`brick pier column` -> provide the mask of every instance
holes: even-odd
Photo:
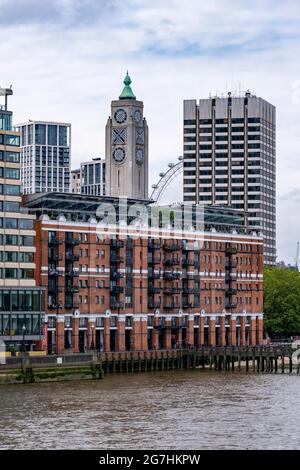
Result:
[[[220,346],[225,346],[226,344],[226,334],[225,319],[225,315],[221,315],[220,318],[220,327],[219,325],[220,331]]]
[[[77,353],[79,352],[79,318],[75,317],[73,317],[72,320],[72,352]]]
[[[257,330],[257,344],[262,345],[263,343],[263,314],[259,314],[257,318],[257,326],[256,324]]]
[[[216,346],[216,329],[215,324],[216,326],[216,321],[215,316],[211,316],[209,319],[209,345],[212,346]]]
[[[105,317],[104,320],[104,329],[103,336],[104,334],[103,341],[103,348],[104,352],[110,352],[110,317]]]
[[[199,321],[199,347],[200,347],[204,345],[204,328],[205,314],[200,314]]]
[[[119,352],[125,351],[125,315],[118,315],[118,325],[116,343],[116,350]]]
[[[178,316],[176,320],[176,325],[178,329],[177,332],[177,348],[181,348],[182,346],[182,317],[180,316]]]
[[[245,346],[246,344],[246,318],[245,316],[241,316],[240,321],[240,344],[241,346]]]
[[[252,315],[251,317],[250,326],[250,345],[253,346],[257,344],[256,335],[256,315]]]
[[[165,317],[165,322],[164,339],[164,348],[167,349],[171,349],[171,318],[168,316],[169,317]]]
[[[159,317],[156,315],[154,315],[153,320],[152,341],[152,348],[153,350],[157,350],[159,345],[158,336],[158,328],[157,328],[159,321]]]
[[[188,334],[187,332],[188,339],[188,343],[192,348],[194,345],[194,314],[193,316],[192,314],[188,316]]]
[[[56,324],[56,353],[59,354],[64,352],[64,324],[65,318],[64,320],[64,315],[57,315]]]
[[[236,341],[237,343],[236,336],[236,317],[235,315],[231,315],[230,322],[230,345],[232,346],[236,346]]]
[[[141,350],[146,351],[148,350],[148,337],[147,332],[148,334],[147,325],[147,315],[142,315],[141,318]]]
[[[132,332],[132,350],[136,351],[141,349],[141,323],[140,316],[133,315]]]

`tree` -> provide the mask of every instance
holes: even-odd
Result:
[[[285,336],[300,335],[300,273],[294,270],[273,268],[264,268],[264,326],[265,330],[270,336],[279,335]]]

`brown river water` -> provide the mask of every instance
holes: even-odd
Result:
[[[284,374],[253,374],[194,370],[105,376],[103,381],[87,381],[0,386],[0,449],[195,449],[300,449],[300,376]]]

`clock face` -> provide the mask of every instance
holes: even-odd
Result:
[[[144,153],[143,149],[137,149],[136,152],[136,163],[140,165],[144,162]]]
[[[117,123],[121,123],[125,122],[127,118],[127,114],[125,110],[120,108],[118,109],[117,109],[114,115],[115,119]]]
[[[140,110],[135,110],[134,115],[134,121],[136,122],[140,122],[140,121],[142,117]]]
[[[119,147],[117,147],[113,152],[113,158],[116,163],[122,163],[124,161],[125,157],[125,152],[123,148]]]
[[[136,143],[142,145],[144,144],[144,131],[143,127],[137,127],[136,130]]]

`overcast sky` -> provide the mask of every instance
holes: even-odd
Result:
[[[0,86],[14,85],[14,96],[10,101],[16,122],[32,119],[72,122],[72,168],[78,167],[80,161],[95,156],[104,156],[104,129],[110,110],[110,101],[118,97],[122,89],[122,81],[127,68],[133,81],[132,88],[138,99],[143,100],[150,133],[150,182],[156,182],[159,171],[182,153],[182,100],[190,98],[205,98],[211,93],[220,95],[228,91],[250,90],[277,106],[277,168],[278,222],[278,258],[294,263],[296,252],[296,243],[300,238],[300,30],[300,4],[298,0],[161,0],[53,0],[46,2],[39,0],[0,0]]]

